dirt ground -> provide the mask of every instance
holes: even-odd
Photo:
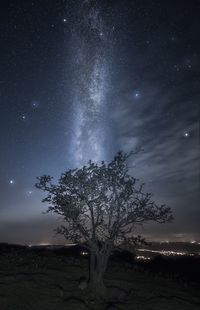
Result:
[[[160,275],[145,271],[126,264],[110,264],[105,279],[105,283],[107,287],[107,296],[105,300],[98,301],[87,294],[87,290],[81,290],[79,287],[79,281],[81,277],[87,277],[88,267],[88,263],[87,259],[61,256],[50,254],[39,255],[34,253],[23,254],[14,254],[0,255],[0,310],[76,310],[89,309],[102,310],[106,309],[137,310],[195,310],[200,309],[200,305],[199,288],[194,284],[184,282],[164,277]]]

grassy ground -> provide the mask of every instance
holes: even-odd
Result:
[[[153,310],[195,310],[200,309],[200,301],[198,288],[193,285],[164,278],[160,275],[155,274],[145,271],[138,270],[132,266],[123,264],[119,266],[117,263],[110,265],[106,274],[105,284],[108,288],[108,296],[107,300],[100,302],[87,298],[87,292],[79,289],[78,285],[80,277],[87,276],[88,264],[86,259],[67,257],[61,255],[57,256],[51,253],[41,254],[34,253],[30,251],[30,253],[13,254],[0,255],[0,310],[66,310],[99,309]]]

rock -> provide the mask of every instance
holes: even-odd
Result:
[[[79,280],[79,286],[78,284],[79,289],[84,290],[87,288],[88,284],[86,277],[81,277]]]
[[[118,310],[118,309],[113,303],[109,303],[105,309],[106,310]]]
[[[114,286],[109,286],[107,287],[108,289],[109,295],[112,301],[113,300],[124,300],[127,296],[128,292],[127,291],[120,287]]]
[[[88,307],[86,305],[84,301],[78,298],[72,296],[66,299],[65,300],[67,308],[65,309],[76,310],[88,310]]]

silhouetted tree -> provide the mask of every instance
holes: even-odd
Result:
[[[155,221],[159,223],[169,222],[172,218],[171,210],[164,205],[158,206],[152,199],[152,194],[143,192],[143,185],[137,185],[138,181],[128,173],[128,169],[127,160],[130,154],[119,152],[110,163],[101,162],[101,164],[91,162],[79,169],[69,170],[62,174],[57,185],[52,184],[52,177],[47,175],[40,176],[36,187],[48,193],[47,197],[41,201],[49,203],[48,212],[52,212],[63,217],[66,224],[57,228],[57,232],[64,235],[66,239],[76,243],[84,242],[90,253],[90,274],[89,283],[91,287],[99,290],[103,289],[103,278],[109,257],[115,248],[120,245],[135,245],[143,240],[140,236],[135,237],[133,234],[137,225],[143,224],[150,221]]]

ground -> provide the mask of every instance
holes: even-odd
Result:
[[[108,289],[108,295],[105,301],[97,301],[87,295],[87,291],[79,289],[80,277],[87,277],[88,265],[87,258],[83,258],[60,255],[56,255],[49,252],[43,253],[23,252],[20,253],[0,254],[0,310],[66,310],[76,310],[89,309],[102,310],[106,309],[137,310],[195,310],[200,309],[200,303],[199,292],[197,284],[185,282],[181,279],[174,279],[142,269],[127,264],[111,263],[106,273],[105,282]]]

